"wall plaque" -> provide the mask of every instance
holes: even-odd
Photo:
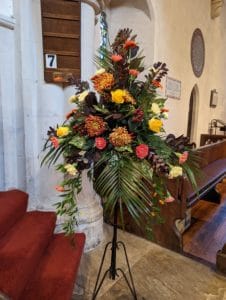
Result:
[[[178,99],[179,100],[181,96],[181,81],[178,80],[167,76],[166,79],[166,96],[170,98]]]
[[[193,71],[196,77],[200,77],[203,71],[205,60],[205,48],[204,39],[201,31],[198,27],[194,32],[192,37],[191,44],[191,62]]]

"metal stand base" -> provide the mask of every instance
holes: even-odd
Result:
[[[119,277],[119,272],[121,273],[125,280],[133,297],[134,300],[137,300],[137,296],[130,267],[127,253],[126,248],[124,243],[120,241],[117,241],[117,231],[118,209],[118,204],[116,204],[114,210],[114,217],[113,232],[113,236],[112,241],[107,243],[104,250],[99,269],[95,286],[92,297],[92,300],[95,300],[105,279],[108,273],[110,279],[115,280],[116,277]],[[124,252],[129,274],[129,280],[127,277],[125,273],[121,268],[117,268],[116,265],[116,252],[120,249],[119,246],[122,246],[122,248]],[[108,250],[109,246],[111,246],[111,263],[110,267],[106,270],[100,281],[100,277],[104,262],[107,250]]]

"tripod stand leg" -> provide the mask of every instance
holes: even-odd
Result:
[[[130,285],[126,276],[124,272],[120,269],[119,269],[122,273],[130,289],[132,294],[133,294],[135,300],[137,299],[136,291],[132,275],[130,266],[127,253],[126,248],[124,243],[120,241],[119,242],[118,240],[117,245],[122,245],[124,252],[125,256],[128,269],[130,279],[131,283],[131,285]],[[132,288],[131,286],[132,284]]]
[[[112,244],[112,242],[108,242],[105,247],[105,248],[101,261],[98,273],[97,278],[95,285],[94,291],[93,294],[93,298],[91,299],[95,299],[96,296],[99,291],[100,288],[106,275],[109,270],[108,269],[105,273],[105,275],[101,281],[101,283],[98,288],[98,291],[97,288],[99,281],[100,276],[103,266],[104,261],[106,254],[106,252],[108,248],[108,246]]]
[[[134,285],[133,284],[132,282],[132,286],[131,286],[127,277],[124,271],[120,268],[118,268],[117,271],[120,271],[122,274],[130,290],[130,291],[134,298],[134,300],[137,300],[137,297]]]
[[[106,278],[107,273],[111,271],[110,270],[109,268],[104,274],[101,281],[100,282],[99,286],[97,287],[96,285],[92,296],[92,300],[95,300],[103,283],[105,278]]]

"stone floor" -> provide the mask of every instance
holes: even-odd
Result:
[[[133,276],[138,296],[138,300],[226,300],[226,277],[220,275],[210,268],[191,259],[163,248],[155,244],[125,232],[119,231],[119,235],[118,239],[124,241],[126,245]],[[84,287],[83,294],[74,296],[73,300],[91,300],[97,274],[105,243],[111,239],[112,228],[109,226],[105,226],[105,241],[94,250],[83,255],[78,283],[79,285]],[[123,278],[121,276],[114,281],[106,279],[98,295],[97,300],[129,300],[133,299]],[[117,265],[127,272],[122,250],[117,250]],[[104,269],[105,271],[109,265],[110,255],[110,250],[109,250],[106,263]]]

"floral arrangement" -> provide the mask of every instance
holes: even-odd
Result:
[[[117,202],[119,204],[120,214],[122,222],[125,208],[138,224],[142,218],[154,218],[158,217],[161,205],[175,201],[167,189],[166,181],[173,178],[186,177],[195,185],[194,168],[197,166],[191,146],[183,135],[176,139],[173,135],[164,136],[163,120],[168,118],[168,110],[165,106],[166,99],[158,95],[157,91],[162,88],[161,79],[167,74],[168,70],[165,63],[155,63],[145,76],[143,81],[138,79],[140,73],[144,71],[143,62],[144,57],[139,54],[139,47],[131,30],[124,29],[119,31],[114,41],[109,49],[100,50],[102,56],[96,56],[96,61],[100,68],[91,79],[95,90],[97,94],[89,90],[89,83],[80,81],[74,82],[76,86],[76,93],[68,99],[75,107],[67,114],[65,122],[61,126],[50,127],[44,149],[47,153],[43,159],[43,163],[56,165],[56,170],[64,174],[64,179],[56,188],[60,195],[61,200],[56,205],[58,214],[65,216],[64,230],[69,234],[73,232],[77,217],[76,195],[82,190],[81,174],[84,169],[89,169],[89,175],[93,182],[94,188],[101,198],[105,209],[112,213]],[[58,157],[63,157],[63,163],[57,163]]]

